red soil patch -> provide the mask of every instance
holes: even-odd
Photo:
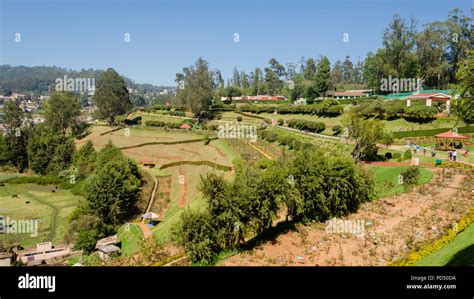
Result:
[[[224,261],[222,265],[306,265],[310,266],[319,265],[329,266],[338,265],[368,266],[387,265],[401,258],[412,249],[415,244],[421,243],[440,237],[443,231],[451,227],[468,209],[474,205],[474,195],[468,186],[462,184],[465,175],[448,173],[444,174],[438,171],[434,180],[430,185],[421,186],[415,191],[401,195],[377,200],[362,205],[358,212],[343,218],[343,220],[365,220],[365,231],[358,235],[347,233],[330,233],[325,231],[325,223],[315,223],[309,226],[297,225],[296,229],[281,235],[249,252],[242,252]]]

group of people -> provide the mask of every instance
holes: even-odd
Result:
[[[420,154],[421,150],[423,151],[423,155],[426,155],[427,151],[427,147],[425,146],[418,145],[416,144],[412,144],[411,142],[410,147],[412,150],[414,154]]]
[[[427,155],[427,146],[423,146],[418,144],[410,143],[405,146],[409,147],[412,150],[414,154],[420,154],[421,151],[423,151],[423,155]],[[458,153],[456,149],[452,150],[450,150],[446,153],[448,154],[448,159],[451,161],[457,161],[458,159]],[[435,157],[437,153],[435,150],[435,147],[432,147],[431,153],[431,157]],[[465,149],[463,153],[463,157],[468,157],[469,153],[467,149]]]

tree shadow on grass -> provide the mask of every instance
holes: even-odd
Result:
[[[474,244],[473,244],[469,246],[456,253],[446,265],[447,266],[474,266]]]

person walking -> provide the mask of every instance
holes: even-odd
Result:
[[[457,156],[457,152],[455,149],[452,155],[453,155],[453,161],[456,161]]]

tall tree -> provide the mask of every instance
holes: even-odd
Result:
[[[55,132],[62,134],[66,134],[67,129],[71,128],[78,124],[78,118],[80,114],[80,104],[79,99],[74,93],[70,92],[54,92],[46,103],[45,116],[46,122],[51,129]]]
[[[309,58],[306,62],[306,67],[305,65],[303,73],[305,81],[306,80],[313,80],[316,74],[316,63],[313,58]]]
[[[459,97],[453,100],[453,111],[455,115],[456,115],[467,124],[474,124],[474,50],[469,51],[469,57],[461,62],[457,73],[456,78],[459,83],[454,87],[455,94],[458,93]]]
[[[344,82],[344,83],[348,84],[353,82],[353,78],[352,77],[354,72],[353,68],[353,64],[349,56],[346,56],[345,59],[342,64],[342,74]]]
[[[322,95],[323,100],[330,86],[331,81],[331,77],[330,62],[328,58],[324,56],[322,56],[318,63],[317,67],[317,71],[315,81],[318,94]]]
[[[98,112],[99,116],[106,119],[109,125],[115,124],[115,117],[119,115],[127,113],[132,107],[130,100],[129,95],[124,79],[112,68],[108,68],[104,73],[102,73],[98,81],[93,99],[98,108]]]
[[[438,22],[434,22],[426,25],[423,31],[418,33],[416,36],[416,52],[418,64],[420,71],[420,76],[423,80],[426,87],[441,87],[447,83],[446,79],[449,80],[449,76],[447,76],[448,68],[448,62],[445,53],[445,49],[447,46],[447,42],[445,38],[446,31],[442,23]]]
[[[194,115],[199,117],[211,105],[213,96],[214,96],[212,85],[212,77],[209,71],[208,63],[202,58],[198,58],[194,66],[183,68],[184,76],[184,81],[183,88],[178,90],[177,96],[181,103],[185,103],[188,109],[192,111]]]
[[[334,65],[331,71],[331,85],[333,88],[335,90],[338,84],[342,83],[343,79],[343,75],[342,62],[338,60]]]
[[[241,86],[241,81],[240,74],[236,67],[234,67],[233,74],[232,84],[235,88],[236,87],[240,88]]]
[[[251,78],[252,83],[251,88],[251,94],[254,95],[259,95],[261,87],[260,86],[261,76],[261,72],[260,68],[257,67],[253,73],[252,77]]]
[[[450,82],[455,82],[457,71],[460,61],[468,56],[468,52],[472,47],[472,18],[464,15],[460,9],[454,9],[449,12],[448,19],[445,23],[448,33],[446,38],[448,42],[448,50],[446,54],[449,64],[449,70]],[[473,10],[471,8],[471,16]]]
[[[416,22],[412,17],[409,24],[398,15],[395,15],[387,28],[385,29],[383,39],[383,44],[387,52],[388,63],[393,70],[395,77],[402,78],[414,78],[417,74],[416,67],[416,57],[412,51],[415,44],[415,32]]]
[[[19,100],[9,100],[5,102],[3,111],[4,115],[2,121],[5,126],[6,132],[5,138],[8,152],[5,153],[8,158],[9,163],[17,168],[21,172],[28,167],[28,157],[27,148],[29,132],[29,125],[25,114],[20,106]]]

